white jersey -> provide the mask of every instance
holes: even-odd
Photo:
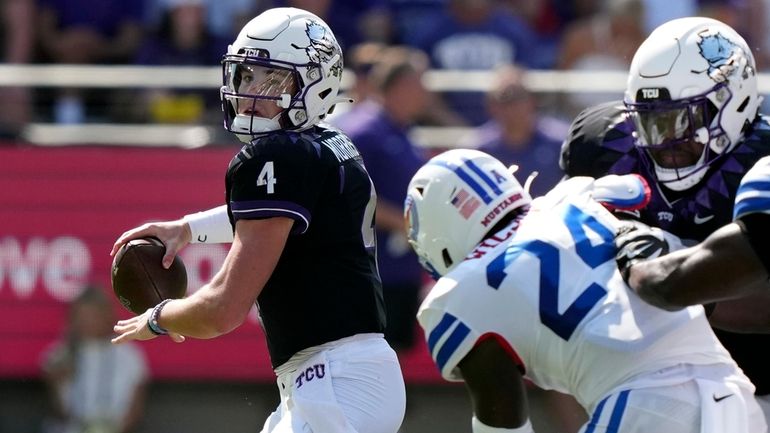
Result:
[[[419,310],[418,319],[425,332],[430,351],[443,377],[449,380],[462,380],[457,365],[479,340],[491,336],[510,346],[511,355],[521,364],[527,377],[540,387],[573,394],[584,407],[592,410],[602,396],[621,388],[638,388],[671,384],[671,378],[657,379],[651,373],[679,364],[735,364],[709,328],[702,306],[695,306],[675,312],[668,312],[646,304],[628,289],[616,267],[614,239],[618,220],[600,204],[591,199],[591,178],[575,178],[561,184],[545,197],[536,199],[526,217],[480,244],[466,260],[437,282]]]
[[[757,161],[753,167],[745,174],[741,181],[737,191],[733,213],[733,220],[752,213],[763,213],[770,214],[770,156],[766,156]]]

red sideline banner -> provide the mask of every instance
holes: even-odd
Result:
[[[224,175],[228,164],[237,149],[230,147],[216,147],[188,150],[171,148],[90,147],[46,148],[28,147],[0,147],[0,378],[39,377],[40,361],[45,349],[65,333],[67,305],[87,284],[96,284],[111,292],[109,279],[111,260],[109,254],[113,241],[124,231],[148,221],[174,219],[188,213],[224,204]],[[188,340],[180,345],[163,338],[140,344],[147,355],[154,377],[163,379],[272,381],[274,377],[269,361],[265,340],[254,308],[246,323],[232,333],[210,340]],[[190,293],[202,286],[222,264],[230,245],[190,245],[180,254],[187,268]],[[441,382],[423,343],[401,357],[405,378],[412,383]],[[115,306],[121,319],[131,316],[115,299]]]

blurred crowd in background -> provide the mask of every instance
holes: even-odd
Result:
[[[346,66],[364,79],[382,48],[400,44],[424,52],[430,69],[467,70],[490,70],[501,65],[515,64],[524,69],[626,70],[636,48],[652,28],[669,19],[690,15],[712,16],[734,27],[754,46],[760,68],[767,63],[766,49],[770,44],[767,22],[770,11],[770,0],[483,0],[31,0],[6,0],[2,1],[2,62],[16,64],[55,64],[216,66],[240,27],[263,10],[277,6],[293,6],[306,9],[325,19],[334,31],[346,56]],[[30,121],[70,124],[93,122],[139,123],[214,124],[219,122],[218,89],[135,89],[107,90],[63,88],[20,88],[0,87],[0,132],[7,137],[17,136],[21,126]],[[412,120],[418,125],[478,126],[495,117],[487,96],[471,92],[449,92],[430,97],[436,99]],[[549,113],[568,120],[584,107],[612,95],[577,93],[551,104]],[[524,100],[510,91],[505,102],[514,103]]]

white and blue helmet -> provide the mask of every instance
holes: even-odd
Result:
[[[532,200],[529,194],[502,163],[488,154],[476,150],[456,149],[442,153],[428,161],[413,177],[408,187],[404,210],[408,225],[408,239],[425,269],[435,278],[443,276],[461,262],[510,211],[529,205]]]
[[[704,176],[709,165],[734,149],[758,114],[761,99],[758,94],[755,60],[747,43],[735,30],[720,21],[701,17],[690,17],[670,21],[656,28],[638,49],[631,64],[625,96],[625,102],[635,129],[635,143],[642,151],[645,161],[660,183],[673,190],[685,190],[697,184]],[[701,155],[695,163],[679,164],[657,160],[655,154],[658,149],[683,149],[689,146]]]

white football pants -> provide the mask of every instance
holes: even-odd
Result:
[[[588,423],[580,429],[580,433],[640,433],[655,432],[678,433],[767,433],[767,427],[763,413],[753,394],[754,388],[739,371],[737,375],[725,374],[725,368],[705,366],[691,366],[687,369],[697,376],[669,385],[632,388],[613,393],[605,398],[595,408]]]
[[[363,334],[346,338],[308,350],[304,350],[280,367],[277,383],[281,397],[279,406],[266,421],[260,433],[397,433],[403,420],[405,409],[405,388],[398,358],[381,334]]]

